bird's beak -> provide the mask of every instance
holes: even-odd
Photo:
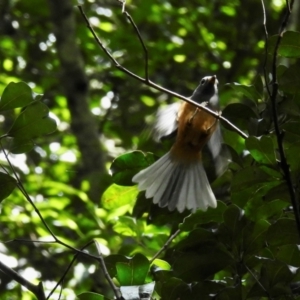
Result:
[[[213,84],[215,84],[216,81],[217,83],[217,79],[216,75],[214,75],[210,77],[209,82]]]

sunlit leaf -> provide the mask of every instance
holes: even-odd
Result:
[[[20,114],[15,121],[8,133],[9,136],[22,140],[27,140],[51,133],[56,130],[56,123],[53,119],[48,116],[49,110],[47,106],[41,102],[34,102],[26,107]]]
[[[140,254],[136,254],[133,258],[129,259],[128,258],[128,262],[120,262],[116,263],[117,276],[118,280],[122,286],[140,285],[144,284],[147,274],[148,273],[150,264],[148,260],[144,255]]]
[[[131,187],[116,185],[117,184],[112,184],[103,194],[101,200],[101,202],[104,208],[109,209],[117,208],[124,205],[132,203],[134,203],[139,192],[136,186],[129,186]]]

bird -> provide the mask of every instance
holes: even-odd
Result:
[[[161,140],[165,137],[176,135],[175,141],[169,152],[168,152],[150,166],[136,174],[132,179],[133,183],[137,183],[139,191],[145,191],[145,198],[153,198],[153,203],[159,205],[159,207],[167,207],[170,212],[176,209],[181,213],[186,209],[190,210],[194,212],[199,209],[205,212],[208,207],[217,208],[217,201],[209,183],[202,161],[202,153],[203,147],[207,144],[211,152],[213,161],[214,161],[217,175],[223,173],[227,165],[227,159],[221,158],[222,138],[221,131],[218,119],[204,110],[190,103],[184,102],[176,102],[158,111],[156,124],[154,127],[155,140]],[[203,77],[190,98],[190,99],[214,111],[219,113],[219,107],[218,84],[217,75]]]

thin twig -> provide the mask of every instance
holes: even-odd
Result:
[[[262,289],[266,294],[269,299],[273,299],[271,298],[270,297],[270,296],[267,290],[266,289],[258,279],[255,275],[248,267],[245,263],[244,265],[247,270],[251,275],[257,283]]]
[[[264,59],[263,68],[265,84],[269,98],[271,96],[271,92],[268,83],[267,68],[268,50],[268,33],[266,23],[266,12],[264,2],[264,0],[261,0],[262,7],[263,13],[263,25],[265,36],[265,55]]]
[[[294,2],[294,0],[289,4],[287,0],[287,10],[279,31],[279,34],[275,46],[273,54],[272,69],[272,90],[270,100],[271,98],[272,111],[275,131],[280,159],[280,166],[284,174],[284,178],[287,184],[289,191],[290,197],[297,226],[298,233],[300,238],[300,221],[299,210],[295,191],[291,177],[289,165],[286,158],[284,150],[283,143],[284,134],[281,130],[279,126],[278,118],[277,105],[276,101],[278,93],[277,63],[279,47],[283,37],[283,35],[290,17]]]
[[[115,65],[115,67],[130,76],[136,79],[144,84],[154,88],[160,91],[180,99],[185,101],[203,110],[212,115],[216,118],[221,120],[225,123],[246,140],[249,136],[217,112],[213,111],[207,107],[205,107],[189,98],[183,96],[165,88],[160,86],[152,81],[150,81],[147,74],[145,79],[132,72],[127,69],[118,63],[116,60],[104,45],[98,37],[95,32],[88,19],[81,6],[79,5],[78,7],[82,15],[85,20],[88,27],[97,43],[104,52],[108,57]],[[142,41],[140,34],[138,38]]]
[[[11,278],[26,288],[30,291],[36,296],[38,300],[46,300],[42,284],[40,283],[37,285],[35,285],[30,282],[26,279],[20,275],[15,271],[9,267],[4,264],[0,261],[0,269],[3,273]]]
[[[115,295],[117,300],[124,300],[124,299],[121,293],[119,288],[115,285],[107,270],[102,254],[100,247],[97,241],[94,241],[95,244],[99,255],[98,260],[100,264],[103,271],[104,275],[112,289]]]
[[[176,237],[181,233],[180,229],[178,229],[166,242],[160,250],[150,259],[150,263],[151,263],[164,251],[168,248],[170,244],[174,239]]]

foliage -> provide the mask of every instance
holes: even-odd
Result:
[[[0,195],[1,206],[0,229],[1,234],[0,255],[0,294],[2,299],[43,299],[38,292],[33,295],[5,270],[3,264],[36,286],[41,280],[46,295],[51,299],[112,299],[116,293],[107,282],[108,277],[125,293],[138,294],[139,289],[156,299],[295,299],[299,298],[300,267],[298,207],[300,165],[299,160],[300,139],[299,130],[300,101],[299,46],[300,35],[296,7],[290,29],[285,32],[278,51],[279,62],[276,66],[279,90],[275,100],[270,95],[275,85],[271,76],[278,35],[269,36],[267,54],[262,15],[254,18],[251,12],[262,10],[260,1],[196,1],[148,0],[127,1],[126,8],[136,23],[149,53],[149,73],[152,81],[181,95],[190,95],[201,77],[208,74],[217,74],[220,85],[222,116],[248,135],[245,140],[226,123],[222,123],[224,140],[232,159],[227,171],[217,179],[208,156],[205,163],[207,172],[218,201],[218,208],[192,214],[171,212],[153,205],[130,181],[133,175],[153,162],[170,148],[168,141],[158,144],[154,143],[143,129],[145,124],[151,125],[158,107],[177,100],[172,96],[148,87],[128,76],[112,63],[97,45],[78,10],[69,0],[48,1],[49,7],[36,1],[19,1],[5,1],[1,9],[0,38],[0,93],[1,150]],[[102,42],[120,64],[140,76],[144,77],[145,61],[144,53],[135,31],[122,13],[119,1],[84,1],[84,10]],[[266,4],[268,32],[272,35],[280,28],[285,1],[271,1]],[[62,43],[71,44],[73,25],[76,29],[74,37],[79,52],[64,52],[61,48]],[[68,30],[56,28],[58,12],[63,10]],[[281,143],[289,169],[285,169],[280,150]],[[291,190],[296,194],[296,208],[291,201]],[[100,251],[105,256],[104,261],[98,259]],[[60,9],[68,4],[72,10]],[[86,100],[88,111],[81,106]],[[86,136],[85,128],[94,135]],[[81,62],[73,70],[74,61]],[[108,269],[106,276],[101,263]],[[87,91],[84,77],[90,85]],[[101,158],[96,163],[95,152]],[[277,122],[281,133],[275,131]],[[76,77],[82,71],[85,76]],[[290,184],[286,172],[290,173]]]

